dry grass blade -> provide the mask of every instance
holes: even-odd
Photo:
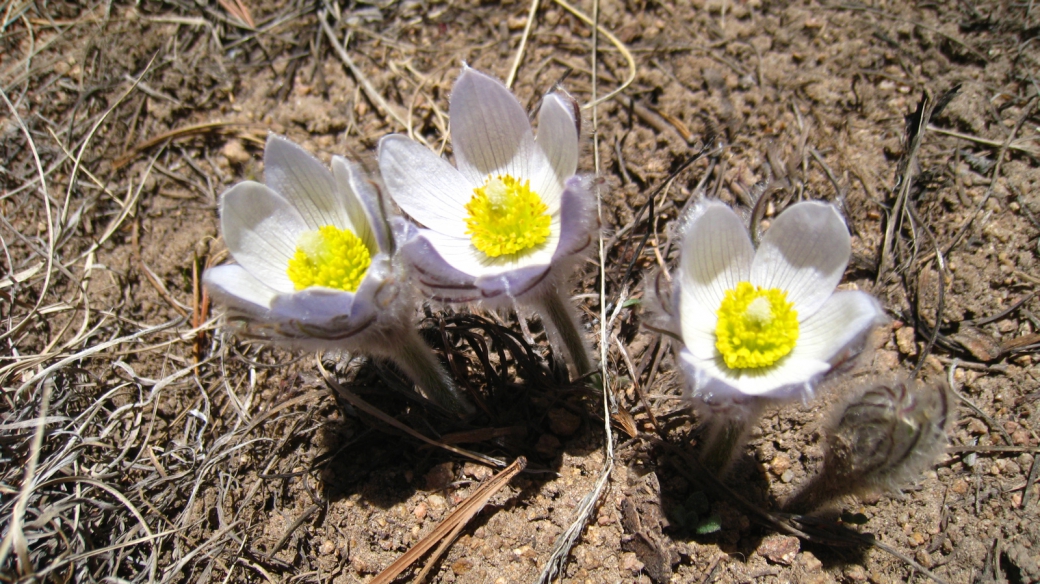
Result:
[[[415,582],[422,582],[435,562],[453,541],[458,534],[468,523],[487,503],[496,493],[509,483],[515,475],[524,470],[527,464],[526,458],[522,456],[478,488],[431,532],[392,564],[371,580],[369,584],[388,584],[440,541],[444,540],[431,557],[425,567],[416,578]]]
[[[594,15],[592,19],[564,0],[555,0],[555,2],[583,22],[593,28],[594,35],[603,34],[618,50],[626,61],[629,69],[628,75],[623,83],[618,87],[604,96],[597,98],[594,92],[592,101],[583,105],[581,109],[591,109],[614,98],[630,86],[635,79],[638,69],[634,58],[626,46],[614,35],[598,23],[598,2],[594,8]],[[594,75],[593,84],[595,88],[595,77],[596,65],[594,61],[592,70]]]
[[[1004,143],[939,127],[934,125],[929,125],[927,129],[932,132],[961,139],[994,148],[1005,148]],[[1017,151],[1028,155],[1035,158],[1040,157],[1040,147],[1030,144],[1036,139],[1023,138],[1016,141],[1007,141],[1007,149]]]
[[[240,20],[251,29],[255,29],[255,23],[250,12],[241,0],[218,0],[219,4],[230,14]]]
[[[348,68],[355,79],[362,87],[366,95],[372,102],[378,108],[400,125],[402,129],[408,129],[409,125],[404,119],[379,93],[371,84],[364,72],[357,66],[337,37],[332,28],[328,23],[328,12],[323,8],[318,14],[319,21],[328,41],[338,56]]]
[[[515,80],[517,72],[521,64],[528,39],[530,36],[539,5],[539,0],[532,0],[519,46],[512,66],[506,80],[506,86],[511,88]]]
[[[607,319],[606,288],[606,254],[603,233],[600,229],[598,235],[600,329],[599,334],[600,348],[600,377],[604,424],[604,461],[598,478],[592,489],[581,500],[576,511],[576,517],[555,541],[553,549],[538,578],[539,583],[549,582],[561,573],[572,548],[589,520],[609,482],[615,459],[614,444],[615,440],[611,423],[613,410],[618,409],[609,390],[608,352],[609,348],[608,337],[612,321]],[[603,31],[631,60],[631,56],[619,41],[599,26],[599,0],[593,1],[593,18],[589,19],[561,0],[555,1],[570,11],[592,27],[591,52],[592,87],[592,101],[584,107],[590,107],[592,111],[594,158],[596,172],[601,173],[598,125],[598,106],[602,99],[597,99],[597,88],[598,34]],[[597,219],[602,226],[603,220],[603,192],[596,186]],[[635,77],[635,63],[630,60],[632,71],[630,82]],[[618,302],[615,317],[624,302]],[[615,94],[623,90],[627,84],[616,90]]]
[[[903,217],[906,212],[906,204],[917,169],[917,159],[927,127],[933,115],[939,114],[960,89],[958,84],[936,99],[927,91],[922,97],[915,112],[907,119],[904,156],[900,159],[897,175],[897,194],[887,221],[877,273],[877,282],[882,281],[892,264],[895,242],[903,223]]]
[[[181,138],[216,132],[222,132],[234,127],[261,127],[255,124],[242,122],[207,122],[209,123],[196,124],[164,132],[140,143],[112,163],[113,170],[117,170],[127,165],[139,154],[169,140],[171,141]]]

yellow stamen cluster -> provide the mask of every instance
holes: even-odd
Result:
[[[327,224],[316,231],[308,231],[300,236],[295,255],[290,259],[286,273],[298,290],[318,286],[353,292],[357,290],[371,262],[371,254],[367,247],[353,232]]]
[[[490,257],[519,253],[541,244],[550,236],[550,218],[547,207],[537,193],[530,189],[530,181],[521,181],[509,175],[488,177],[484,185],[474,189],[474,195],[465,207],[468,212],[465,222],[467,226],[466,235],[470,235],[473,246]]]
[[[798,338],[799,330],[797,315],[792,303],[788,302],[786,292],[777,288],[764,289],[745,282],[740,282],[735,289],[727,290],[718,311],[718,321],[716,327],[716,347],[730,369],[756,369],[773,365],[793,349]]]

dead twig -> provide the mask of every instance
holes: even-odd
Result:
[[[115,160],[112,164],[113,170],[117,170],[125,166],[141,153],[165,142],[212,132],[224,132],[233,127],[260,128],[258,124],[241,122],[210,122],[197,124],[171,130],[137,144],[132,149]]]
[[[417,584],[423,582],[434,564],[474,516],[480,512],[491,498],[511,481],[513,477],[525,469],[527,464],[526,458],[521,456],[477,489],[436,527],[433,531],[417,543],[397,560],[371,580],[369,584],[388,584],[439,542],[440,544],[431,556],[426,565],[413,581]]]
[[[334,31],[328,22],[328,12],[325,7],[318,11],[318,19],[327,39],[339,58],[347,67],[351,74],[360,85],[371,102],[386,115],[399,124],[402,129],[408,129],[409,125],[405,119],[381,96],[361,70],[355,63],[337,37]]]

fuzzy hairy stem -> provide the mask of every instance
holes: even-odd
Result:
[[[472,413],[475,409],[458,389],[450,376],[431,349],[423,340],[414,327],[405,326],[394,339],[395,351],[387,355],[430,399],[449,410],[461,415]]]
[[[566,356],[578,377],[582,376],[592,371],[593,367],[585,341],[579,329],[578,321],[573,309],[564,297],[561,290],[557,288],[549,288],[535,303],[548,337],[555,351]]]
[[[737,454],[746,442],[752,425],[758,420],[762,410],[762,405],[756,400],[748,404],[714,413],[708,427],[707,436],[700,459],[703,464],[718,477],[722,478],[730,468]]]

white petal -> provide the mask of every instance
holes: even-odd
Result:
[[[703,359],[693,355],[689,350],[680,351],[683,370],[690,379],[695,395],[723,397],[760,396],[781,399],[799,393],[811,391],[812,383],[831,368],[828,363],[805,358],[799,359],[790,354],[773,367],[751,370],[734,370],[727,368],[721,358]]]
[[[751,282],[759,287],[784,289],[802,320],[815,312],[831,294],[842,277],[850,255],[850,237],[844,222],[834,206],[819,202],[801,202],[793,205],[780,214],[764,235],[751,269]]]
[[[505,255],[492,258],[475,248],[468,236],[457,237],[426,230],[420,232],[447,263],[459,271],[474,277],[494,275],[525,267],[550,264],[559,241],[559,216],[552,218],[550,225],[550,234],[545,242],[533,249],[517,254]]]
[[[536,168],[533,163],[549,165],[544,154],[537,148],[526,112],[508,88],[497,80],[466,67],[453,87],[449,107],[452,143],[459,171],[474,185],[481,185],[489,175],[508,174],[516,178],[532,179],[532,187],[537,187],[545,169],[541,167]]]
[[[294,287],[286,272],[290,258],[294,256],[299,236],[309,229],[296,209],[271,189],[258,183],[247,181],[236,185],[222,195],[220,202],[221,229],[228,248],[235,259],[253,276],[279,292],[292,292]]]
[[[800,323],[798,340],[790,356],[834,363],[834,358],[850,348],[856,348],[875,325],[884,319],[883,311],[877,301],[871,295],[858,291],[840,291],[835,293],[811,316]]]
[[[715,330],[718,319],[714,312],[705,312],[698,320],[695,326],[685,327],[682,332],[683,343],[693,356],[702,361],[714,360],[718,354],[716,347],[716,337]]]
[[[401,135],[390,135],[381,139],[379,145],[379,165],[381,174],[389,195],[405,213],[428,228],[446,234],[462,235],[466,228],[464,220],[467,214],[465,207],[473,195],[473,185],[445,160],[439,157],[427,148]]]
[[[275,291],[255,278],[246,270],[238,265],[230,264],[210,268],[203,273],[203,280],[212,295],[222,303],[236,305],[243,302],[260,308],[269,309],[273,300],[278,295]]]
[[[375,186],[369,182],[357,164],[335,155],[332,160],[332,167],[339,195],[355,232],[373,255],[384,249],[389,249],[388,238],[388,230],[380,204],[379,195]]]
[[[552,168],[555,182],[562,185],[576,173],[579,155],[579,143],[577,110],[576,103],[565,94],[557,92],[545,95],[540,109],[536,142],[547,158]]]
[[[555,92],[544,96],[539,113],[538,131],[536,142],[549,163],[551,172],[543,172],[538,184],[532,178],[532,185],[540,195],[544,192],[543,199],[553,210],[553,193],[571,177],[576,173],[579,155],[579,129],[580,119],[576,102],[564,92]]]
[[[264,153],[265,183],[296,207],[310,230],[316,230],[323,226],[332,225],[342,229],[354,229],[331,172],[318,160],[301,147],[283,137],[272,134],[268,138]]]
[[[727,290],[735,288],[738,283],[748,279],[755,252],[743,222],[727,205],[710,202],[702,205],[689,220],[683,229],[681,257],[681,277],[680,315],[684,337],[693,336],[699,330],[714,330],[715,315]]]

